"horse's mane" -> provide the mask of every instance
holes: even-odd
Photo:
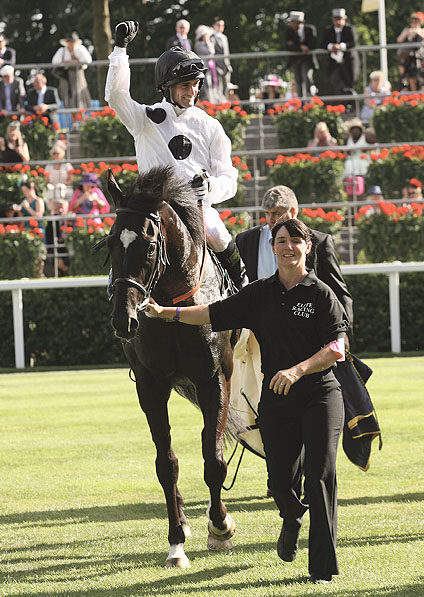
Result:
[[[176,213],[186,227],[196,244],[204,244],[204,229],[202,213],[198,206],[195,194],[190,184],[184,182],[176,176],[172,167],[156,167],[138,176],[126,195],[125,200],[125,206],[140,210],[140,206],[145,211],[159,211],[165,201]]]

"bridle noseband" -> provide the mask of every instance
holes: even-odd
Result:
[[[156,244],[156,260],[149,279],[145,287],[134,279],[121,277],[114,280],[113,285],[114,290],[119,285],[125,285],[128,287],[132,287],[139,291],[143,297],[142,302],[137,304],[136,309],[138,311],[144,310],[149,302],[150,294],[160,277],[164,272],[169,261],[167,256],[165,238],[162,229],[161,218],[158,213],[151,213],[147,214],[132,208],[124,207],[116,208],[116,214],[123,213],[128,213],[142,216],[153,221],[156,225],[158,229],[158,234]]]

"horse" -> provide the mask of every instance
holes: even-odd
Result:
[[[124,352],[134,375],[140,405],[146,416],[156,451],[156,474],[164,492],[168,512],[170,549],[164,567],[189,567],[190,563],[184,551],[185,538],[191,534],[183,508],[183,499],[177,487],[179,469],[177,457],[172,447],[168,414],[168,400],[173,389],[199,407],[203,415],[202,452],[204,463],[204,479],[209,489],[207,548],[212,549],[230,549],[236,526],[220,497],[227,470],[223,452],[224,433],[229,420],[230,381],[233,369],[232,350],[237,339],[237,332],[213,332],[210,325],[195,326],[149,318],[144,310],[151,296],[162,305],[185,305],[206,304],[223,298],[225,290],[219,268],[208,251],[202,212],[190,185],[179,180],[170,167],[153,169],[137,178],[126,194],[121,191],[110,170],[108,174],[108,190],[116,211],[116,219],[106,241],[111,261],[113,290],[111,323],[117,337],[121,339]]]

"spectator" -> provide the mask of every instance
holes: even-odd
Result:
[[[289,26],[286,31],[286,49],[295,52],[299,52],[299,56],[290,56],[288,62],[288,67],[293,71],[295,78],[298,97],[306,97],[311,95],[311,87],[314,86],[313,75],[313,70],[319,67],[315,57],[310,51],[315,49],[317,44],[317,36],[316,29],[313,25],[305,24],[304,19],[304,13],[300,11],[291,11],[289,18]],[[315,94],[315,86],[313,90]]]
[[[42,74],[38,74],[34,76],[33,84],[33,88],[27,93],[26,110],[39,115],[46,116],[50,123],[58,123],[57,111],[60,106],[60,101],[57,89],[54,87],[47,86],[47,78]]]
[[[276,74],[269,74],[264,80],[260,81],[260,90],[256,97],[259,99],[269,100],[274,99],[280,99],[281,95],[280,90],[282,86],[282,82]],[[271,110],[275,108],[275,104],[271,103],[265,103],[265,111]]]
[[[187,50],[191,51],[191,43],[188,38],[188,34],[190,30],[190,23],[184,19],[179,19],[176,24],[176,35],[171,37],[167,39],[165,50],[175,46],[182,47]]]
[[[239,102],[240,98],[238,94],[237,93],[238,88],[239,90],[239,86],[230,82],[227,86],[227,97],[228,101],[233,102]]]
[[[352,179],[359,176],[362,180],[357,180],[354,192],[350,192],[350,187],[345,188],[349,195],[362,195],[365,190],[363,177],[367,174],[369,163],[368,157],[364,157],[366,149],[363,147],[368,145],[365,135],[365,128],[362,122],[359,118],[354,118],[346,123],[348,134],[346,145],[353,149],[348,152],[348,156],[345,161],[343,173],[343,179]],[[355,181],[350,180],[349,184],[355,184]],[[360,149],[355,149],[356,146]]]
[[[213,23],[213,31],[211,39],[215,47],[215,56],[222,55],[220,56],[228,55],[230,52],[228,38],[223,32],[225,28],[225,21],[220,17],[215,17]],[[225,97],[227,97],[228,85],[231,79],[232,67],[229,58],[216,58],[216,65],[218,76],[218,81],[220,93]]]
[[[333,137],[332,137],[327,125],[325,122],[321,121],[315,126],[313,139],[309,140],[307,146],[310,147],[330,147],[337,146],[337,140]],[[314,156],[318,154],[314,152]]]
[[[14,66],[7,64],[0,69],[0,75],[2,79],[0,82],[0,115],[7,117],[12,112],[20,112],[21,114],[25,112],[24,108],[26,96],[23,80],[19,77],[15,77],[14,72]]]
[[[91,56],[87,49],[82,45],[82,41],[76,32],[71,32],[59,41],[62,47],[57,50],[52,59],[53,64],[65,63],[66,64],[62,72],[66,73],[66,78],[60,78],[59,87],[59,95],[65,108],[75,108],[84,109],[91,106],[91,99],[84,72],[88,64],[92,62]],[[72,120],[75,121],[77,114],[72,112]]]
[[[15,50],[7,46],[7,40],[4,34],[0,33],[0,67],[7,64],[14,65],[16,62],[16,54]]]
[[[403,198],[411,200],[423,199],[423,195],[422,190],[423,183],[419,180],[415,178],[411,178],[407,183],[402,192]]]
[[[323,42],[322,46],[329,51],[329,60],[328,64],[329,74],[329,78],[333,95],[339,95],[352,94],[355,81],[359,73],[359,57],[357,51],[354,49],[357,43],[357,36],[354,27],[346,24],[347,15],[345,9],[332,9],[332,25],[327,26],[324,33]]]
[[[266,225],[257,226],[237,234],[236,240],[241,256],[245,264],[249,282],[273,275],[277,268],[277,263],[271,247],[271,231],[280,219],[297,218],[299,209],[297,199],[294,192],[287,186],[279,185],[268,189],[263,198],[262,204],[265,214]],[[318,278],[330,286],[345,310],[350,322],[350,337],[352,334],[353,316],[352,299],[342,275],[335,248],[331,236],[316,230],[311,230],[312,240],[312,250],[307,259],[307,267],[314,270]]]
[[[18,205],[14,205],[14,209],[23,217],[30,217],[38,219],[38,227],[42,232],[45,239],[45,231],[43,222],[39,219],[44,216],[45,208],[45,204],[43,199],[37,195],[37,191],[35,183],[32,181],[24,181],[21,185],[21,189],[25,199]],[[27,229],[31,227],[29,221],[25,221],[24,225]]]
[[[47,197],[49,208],[51,210],[52,202],[57,199],[68,199],[72,193],[72,175],[73,167],[71,163],[66,162],[59,164],[47,164],[45,167],[45,171],[49,178],[47,188],[48,188]],[[62,142],[58,141],[53,147],[50,153],[53,160],[65,160],[65,148]]]
[[[51,257],[56,258],[57,266],[59,276],[66,275],[69,265],[69,259],[66,247],[63,246],[66,235],[63,230],[63,227],[72,227],[74,223],[70,220],[66,220],[65,217],[68,213],[69,209],[68,202],[63,199],[55,199],[51,204],[50,215],[64,216],[64,219],[58,220],[49,220],[46,227],[46,240],[48,255]]]
[[[417,53],[419,48],[407,48],[400,48],[397,55],[399,62],[399,71],[401,88],[406,88],[413,92],[419,89],[419,66]],[[421,21],[417,13],[411,13],[409,21],[409,27],[405,27],[397,38],[397,43],[416,42],[422,42],[424,39],[424,30],[421,25]]]
[[[77,214],[89,214],[97,217],[100,214],[106,214],[110,212],[110,206],[100,187],[101,184],[96,174],[92,173],[83,173],[79,186],[74,192],[69,204],[69,210]],[[101,222],[101,218],[96,218],[95,222]]]
[[[0,137],[0,141],[1,161],[4,163],[17,163],[26,162],[30,160],[28,145],[23,139],[19,121],[15,120],[15,121],[10,122],[6,129],[5,137]]]
[[[367,195],[366,200],[374,203],[380,200],[384,200],[384,198],[382,190],[380,186],[376,185],[375,185],[369,188]]]
[[[364,94],[371,97],[365,99],[360,115],[361,120],[366,126],[369,125],[372,120],[375,109],[382,104],[383,97],[375,97],[381,94],[390,95],[391,90],[391,86],[390,82],[384,80],[384,73],[381,71],[372,71],[369,76],[370,84],[364,88]]]
[[[201,90],[200,97],[201,100],[206,100],[214,104],[218,104],[226,101],[226,97],[219,91],[218,76],[215,60],[211,59],[206,60],[208,70],[205,74],[204,82]],[[212,29],[204,25],[200,25],[196,30],[195,37],[196,37],[195,46],[195,53],[201,57],[215,54],[215,47],[210,38],[213,31]]]
[[[0,207],[0,218],[14,218],[18,215],[15,209],[16,205],[9,203],[8,203]]]

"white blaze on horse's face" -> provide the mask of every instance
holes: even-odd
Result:
[[[137,233],[133,231],[127,229],[123,229],[125,230],[122,230],[120,235],[120,239],[124,247],[125,251],[127,251],[128,247],[137,237]]]

